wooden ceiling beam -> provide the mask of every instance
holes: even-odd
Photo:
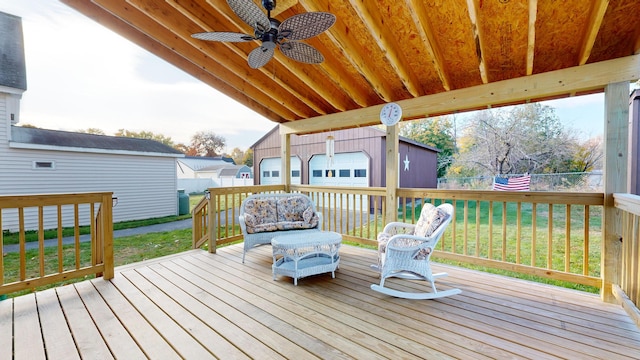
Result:
[[[360,74],[365,77],[367,81],[378,95],[385,101],[393,101],[396,96],[390,91],[390,87],[379,78],[377,68],[372,63],[371,59],[366,58],[355,50],[362,48],[362,44],[358,43],[353,37],[349,36],[349,31],[346,27],[339,28],[345,19],[339,19],[336,23],[326,34],[337,47],[343,49],[347,49],[342,54]],[[320,5],[315,1],[300,0],[299,4],[306,12],[315,11],[323,11],[332,12],[326,7],[329,6],[322,1]]]
[[[258,114],[275,122],[283,122],[284,120],[280,115],[230,85],[193,62],[177,53],[163,44],[150,37],[144,32],[132,26],[119,16],[93,3],[83,0],[60,0],[65,4],[102,25],[117,33],[125,38],[189,74],[195,78],[203,82],[232,99],[246,106]]]
[[[447,91],[451,90],[451,81],[447,75],[450,70],[446,68],[446,62],[443,57],[430,24],[427,14],[427,10],[422,1],[414,0],[406,0],[405,2],[410,10],[411,17],[427,52],[433,61],[432,61],[434,69],[438,76],[442,84],[443,89]]]
[[[368,9],[377,9],[376,5],[378,0],[374,3],[357,0],[349,0],[349,2],[358,16],[365,25],[371,34],[371,36],[378,45],[380,50],[382,51],[392,67],[396,72],[400,80],[408,91],[415,97],[424,95],[424,91],[411,70],[410,72],[403,57],[399,55],[399,50],[393,40],[393,35],[389,33],[389,29],[381,18],[381,13],[377,10],[373,15]]]
[[[543,73],[434,94],[412,99],[397,101],[403,110],[403,118],[407,120],[457,112],[484,109],[507,104],[523,103],[546,98],[568,96],[573,93],[592,92],[602,91],[607,84],[625,81],[634,81],[640,77],[640,54],[626,57],[594,63]],[[280,125],[280,133],[285,134],[300,134],[320,132],[330,129],[341,129],[375,125],[379,124],[379,113],[383,104],[371,107],[292,122]]]
[[[528,33],[527,48],[526,71],[526,75],[530,75],[533,74],[535,47],[536,24],[538,5],[538,0],[529,0],[528,11],[529,9],[528,24]]]
[[[279,112],[284,119],[291,120],[315,116],[319,113],[312,109],[299,99],[294,97],[287,91],[278,86],[269,77],[259,73],[252,73],[245,61],[232,52],[225,45],[213,43],[204,44],[200,41],[191,37],[191,33],[196,32],[188,29],[194,29],[193,24],[171,12],[167,3],[150,0],[126,0],[126,2],[139,11],[142,15],[137,17],[142,21],[142,16],[146,17],[157,24],[160,28],[148,32],[155,34],[157,39],[173,48],[178,49],[192,59],[201,59],[203,67],[216,74],[217,69],[221,77],[226,77],[228,82],[242,91],[246,92],[266,106],[273,106],[275,111]],[[198,56],[193,52],[204,52],[206,56]],[[204,51],[208,47],[215,48],[216,51]],[[97,2],[108,1],[113,4],[113,0],[94,0]],[[207,58],[216,63],[207,63]],[[230,71],[219,71],[224,68]],[[278,99],[276,104],[272,99]],[[250,77],[251,81],[247,81]]]
[[[314,46],[325,56],[325,61],[319,65],[326,75],[326,79],[321,86],[327,82],[331,82],[337,87],[341,89],[351,100],[354,104],[354,107],[367,107],[379,103],[379,98],[376,96],[367,96],[372,93],[369,88],[366,88],[358,84],[356,79],[347,70],[339,60],[337,55],[331,54],[330,48],[324,44],[323,40],[315,40]]]
[[[473,32],[476,44],[476,51],[479,63],[479,69],[482,81],[485,85],[489,82],[487,65],[483,55],[483,51],[484,49],[482,32],[479,27],[478,18],[478,9],[479,7],[478,0],[467,0],[467,4],[469,16],[472,24],[472,32]]]
[[[589,21],[587,23],[587,27],[585,30],[585,35],[583,39],[578,59],[578,65],[586,64],[588,60],[596,40],[596,37],[601,26],[609,4],[609,0],[597,0],[592,2]]]

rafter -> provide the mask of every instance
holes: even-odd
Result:
[[[409,71],[404,58],[400,56],[396,44],[392,41],[393,35],[389,33],[389,28],[384,25],[380,17],[380,12],[375,12],[374,16],[368,9],[376,9],[375,4],[358,0],[349,0],[349,2],[369,31],[381,50],[384,54],[402,82],[407,89],[414,97],[425,94],[412,71]]]
[[[482,81],[485,84],[489,82],[487,65],[484,59],[483,50],[484,50],[483,39],[482,33],[480,28],[477,16],[478,12],[478,0],[467,0],[467,4],[469,16],[472,24],[472,28],[476,45],[476,51],[479,63],[479,69]]]
[[[529,11],[528,22],[528,31],[527,50],[526,71],[526,75],[531,75],[533,71],[535,48],[536,22],[538,6],[538,0],[529,0],[529,4],[528,7]]]
[[[451,90],[451,82],[447,74],[447,71],[444,60],[439,49],[428,19],[425,6],[416,0],[406,0],[407,5],[409,7],[413,22],[418,30],[420,38],[421,38],[426,49],[433,61],[434,68],[442,84],[444,90],[448,91]]]
[[[589,58],[599,30],[602,24],[607,8],[609,4],[609,0],[597,0],[592,2],[592,5],[590,13],[590,18],[587,24],[587,28],[585,30],[585,35],[582,41],[582,45],[579,53],[578,64],[581,65],[586,64]]]
[[[361,48],[362,44],[358,44],[356,40],[352,37],[348,36],[348,32],[343,29],[339,29],[336,31],[331,31],[326,34],[338,48],[347,49],[351,49],[350,51],[344,51],[343,54],[349,61],[367,80],[373,88],[376,93],[385,101],[393,101],[395,95],[389,90],[389,86],[381,80],[375,68],[369,59],[364,58],[353,49],[357,49]],[[322,4],[322,7],[317,3],[313,1],[300,1],[300,5],[307,11],[327,11],[326,4]],[[341,26],[340,21],[334,25],[334,27]]]

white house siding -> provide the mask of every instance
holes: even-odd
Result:
[[[176,215],[178,211],[177,195],[176,158],[172,156],[147,156],[131,154],[109,154],[105,153],[7,148],[7,141],[0,141],[0,179],[0,195],[94,192],[113,192],[118,199],[117,205],[113,210],[113,222]],[[3,213],[3,229],[15,229],[17,222],[15,214],[8,214],[5,219],[6,209]],[[36,208],[26,213],[27,228],[34,229],[37,223]],[[45,214],[45,228],[56,228],[55,209],[50,209],[49,214]],[[34,169],[34,161],[53,162],[54,169]],[[86,226],[88,220],[86,215],[82,220]],[[71,226],[70,222],[65,222],[63,226]],[[63,215],[63,220],[72,221],[71,216],[66,220]]]

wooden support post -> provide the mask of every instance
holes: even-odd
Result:
[[[603,282],[601,292],[601,299],[606,302],[616,302],[612,292],[612,285],[620,283],[621,223],[621,212],[614,207],[613,193],[628,193],[627,183],[629,116],[629,82],[620,82],[608,85],[605,89],[605,118],[604,141],[605,152],[604,169],[604,201],[603,228],[601,271]]]
[[[281,137],[281,183],[285,185],[285,191],[288,192],[290,191],[291,179],[291,159],[290,138],[291,134],[282,134]]]
[[[103,248],[103,260],[104,268],[103,279],[108,280],[114,278],[114,263],[113,240],[113,210],[112,212],[113,204],[113,192],[104,193],[102,197],[101,211],[102,221],[103,240],[102,244]]]
[[[216,253],[217,245],[217,230],[218,226],[217,221],[217,208],[218,204],[216,202],[217,198],[216,194],[209,189],[208,198],[207,213],[208,221],[207,219],[208,227],[208,249],[209,253]]]
[[[385,221],[387,222],[397,221],[398,208],[397,203],[398,171],[399,133],[399,129],[398,124],[391,126],[387,126],[386,135],[386,208]]]

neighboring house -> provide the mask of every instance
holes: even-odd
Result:
[[[177,179],[211,178],[211,175],[200,175],[200,170],[211,167],[221,165],[235,165],[233,159],[226,157],[211,157],[191,156],[187,156],[177,160]]]
[[[252,179],[252,169],[245,165],[235,165],[228,164],[224,165],[216,165],[203,168],[197,171],[198,177],[211,177],[214,181],[218,180],[231,179]]]
[[[386,185],[385,163],[386,159],[386,132],[373,127],[366,127],[300,136],[291,135],[291,184],[298,184],[367,187],[382,187]],[[437,188],[437,154],[440,150],[400,136],[399,145],[399,186],[406,188]],[[280,137],[277,126],[253,145],[254,159],[255,184],[281,184]],[[326,153],[326,139],[329,135],[335,138],[335,154],[332,167],[328,168]]]
[[[177,164],[178,184],[179,189],[184,189],[186,193],[200,193],[211,187],[230,186],[242,186],[253,185],[253,174],[252,169],[245,165],[236,165],[232,159],[227,157],[198,157],[190,156],[178,160]]]
[[[184,157],[179,151],[158,142],[149,140],[78,133],[32,128],[18,127],[21,94],[26,90],[26,76],[20,19],[11,15],[1,14],[0,26],[0,152],[0,195],[12,195],[91,192],[112,192],[117,199],[117,204],[113,211],[113,221],[119,221],[160,217],[178,214],[177,182],[175,169],[177,157]],[[15,230],[17,226],[17,215],[3,209],[2,230]],[[26,229],[37,228],[37,208],[25,209]],[[72,209],[63,209],[63,226],[71,226],[66,221],[73,218],[64,216],[64,212]],[[58,225],[45,223],[45,228],[52,228]],[[45,212],[54,212],[57,210],[46,208]],[[45,220],[57,217],[45,216]],[[85,225],[90,219],[82,219]]]

